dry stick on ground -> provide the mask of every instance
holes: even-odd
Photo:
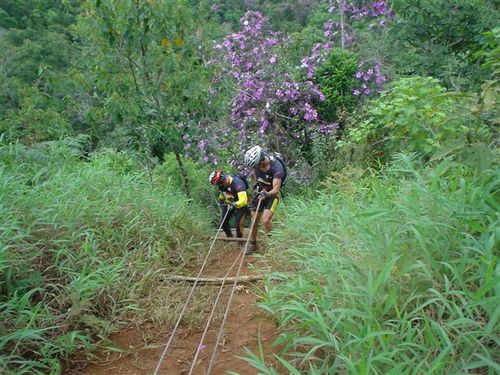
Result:
[[[192,282],[205,283],[222,284],[224,278],[212,278],[191,277],[175,275],[168,276],[159,276],[160,281],[179,281]],[[262,279],[265,277],[262,275],[251,275],[247,276],[241,276],[237,278],[235,277],[228,277],[224,279],[226,282],[230,281],[234,282],[236,280],[237,283],[245,283],[257,281]]]
[[[247,238],[239,237],[216,237],[215,239],[219,241],[234,242],[246,242],[247,240]],[[212,241],[215,238],[211,238]]]

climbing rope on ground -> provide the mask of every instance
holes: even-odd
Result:
[[[214,365],[217,354],[219,342],[220,342],[229,311],[236,288],[238,278],[239,278],[244,258],[244,254],[246,253],[250,239],[249,235],[244,247],[239,255],[240,261],[235,279],[232,288],[223,318],[214,347],[210,363],[206,375],[209,375]],[[250,228],[250,233],[251,233],[256,222],[258,215],[255,215],[252,224]],[[263,200],[259,200],[257,207],[257,212],[259,212],[260,206]],[[200,348],[198,346],[197,352]]]
[[[188,375],[192,375],[195,367],[198,356],[204,346],[203,343],[207,333],[216,310],[219,299],[222,294],[225,282],[231,271],[240,258],[240,261],[236,276],[234,277],[233,286],[226,308],[223,319],[213,351],[211,363],[206,375],[210,373],[212,361],[215,361],[215,353],[216,353],[223,329],[229,310],[232,300],[237,282],[240,276],[241,269],[243,262],[245,253],[246,253],[250,238],[250,235],[246,241],[245,245],[242,249],[233,263],[228,270],[224,278],[215,301],[212,308],[211,313],[208,319],[203,333],[196,350],[194,358],[191,364],[190,370]],[[250,228],[250,234],[254,225],[255,225],[257,214],[254,218]],[[259,201],[257,208],[258,210],[262,201]]]
[[[217,309],[218,302],[223,292],[226,281],[230,273],[236,264],[238,260],[243,254],[240,252],[238,256],[229,268],[225,276],[224,277],[216,298],[213,304],[213,306],[201,338],[197,346],[194,358],[191,364],[190,370],[188,375],[192,375],[199,354],[204,346],[203,343],[213,318]]]
[[[185,313],[188,304],[190,300],[193,295],[199,279],[204,269],[208,259],[213,249],[215,243],[217,239],[217,236],[215,236],[207,253],[205,257],[202,265],[197,275],[197,279],[194,283],[186,300],[172,332],[159,360],[154,372],[154,375],[158,375],[159,371],[175,335],[177,329]],[[229,211],[227,211],[223,218],[219,227],[217,233],[220,231]]]

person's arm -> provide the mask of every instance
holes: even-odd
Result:
[[[271,197],[276,197],[279,193],[281,187],[282,181],[282,179],[280,178],[274,178],[273,181],[273,186],[272,190],[268,191],[266,195],[273,196]]]
[[[234,206],[237,208],[239,208],[243,207],[248,204],[248,197],[246,191],[241,191],[237,193],[238,200],[234,202]]]
[[[230,200],[225,196],[223,192],[222,191],[219,195],[219,202],[222,204],[229,204],[230,202]]]

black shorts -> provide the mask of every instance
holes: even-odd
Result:
[[[266,198],[262,200],[259,208],[259,212],[261,212],[264,210],[269,210],[273,213],[274,213],[277,206],[280,201],[280,197],[269,197],[271,198]],[[257,210],[258,202],[259,202],[258,195],[256,195],[252,198],[251,203],[250,209],[251,211],[255,211]]]

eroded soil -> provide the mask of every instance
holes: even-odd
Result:
[[[256,370],[247,362],[237,357],[245,355],[245,347],[258,354],[259,336],[267,354],[277,352],[271,345],[278,335],[278,331],[274,324],[257,305],[257,298],[255,294],[255,285],[239,284],[233,298],[230,311],[225,325],[223,342],[219,344],[216,364],[210,374],[225,374],[232,372],[243,374],[255,374]],[[93,375],[115,374],[126,375],[153,374],[172,330],[149,324],[137,328],[129,328],[111,337],[114,346],[123,349],[122,353],[111,353],[101,362],[77,362],[77,365],[65,372],[66,374]],[[197,347],[205,327],[205,323],[195,327],[183,323],[178,329],[161,367],[160,374],[188,374]],[[220,299],[218,313],[215,320],[211,325],[194,369],[194,374],[205,374],[208,368],[225,307],[232,287],[232,282],[224,289],[223,298]],[[223,277],[231,266],[241,250],[239,243],[221,243],[217,245],[202,276],[207,277]],[[241,275],[251,275],[257,273],[248,266],[257,261],[254,256],[245,256]],[[213,288],[218,290],[219,286],[200,285],[196,288]],[[205,313],[208,319],[213,301],[211,301]],[[229,275],[235,276],[237,268],[237,264]],[[198,272],[193,269],[193,276]]]

